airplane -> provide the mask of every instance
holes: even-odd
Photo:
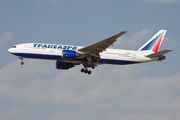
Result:
[[[81,72],[91,74],[91,70],[88,70],[88,68],[92,68],[93,69],[99,65],[107,64],[120,65],[134,64],[148,62],[165,60],[166,58],[167,57],[163,55],[173,50],[167,49],[162,51],[158,51],[160,47],[165,35],[167,31],[168,30],[161,30],[158,32],[149,40],[141,47],[136,51],[134,50],[127,50],[117,49],[107,48],[110,46],[121,36],[128,31],[122,31],[119,33],[113,36],[101,41],[86,47],[73,45],[61,45],[57,44],[35,43],[29,43],[19,44],[15,45],[9,49],[8,48],[8,52],[18,57],[21,61],[21,65],[25,64],[24,63],[23,58],[41,59],[52,60],[56,60],[56,68],[59,69],[63,70],[67,70],[70,68],[75,67],[75,65],[79,65],[81,64],[85,67],[81,69]]]

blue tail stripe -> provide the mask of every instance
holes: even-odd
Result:
[[[158,39],[162,33],[160,34],[150,42],[144,47],[140,50],[142,51],[143,50],[151,50],[156,42],[157,42]]]
[[[141,49],[141,51],[144,50],[150,50],[150,47],[154,40],[151,41],[151,42],[147,44],[144,48]]]

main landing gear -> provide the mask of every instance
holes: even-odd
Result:
[[[21,65],[24,65],[23,57],[22,56],[18,56],[18,57],[21,61]]]
[[[84,73],[88,73],[90,75],[92,73],[91,70],[88,70],[87,67],[89,67],[93,69],[98,65],[93,64],[89,65],[91,64],[83,64],[84,68],[81,69],[82,74],[84,71]]]
[[[91,72],[91,71],[86,68],[85,69],[83,68],[82,67],[81,72],[88,73],[90,76]]]

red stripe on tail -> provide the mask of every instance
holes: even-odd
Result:
[[[160,46],[160,42],[161,43],[164,32],[163,32],[160,38],[152,50],[152,51],[156,53],[158,50]]]

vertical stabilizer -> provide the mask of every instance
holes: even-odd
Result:
[[[167,31],[168,30],[160,30],[159,32],[155,34],[152,38],[143,45],[138,51],[152,50],[154,53],[158,52],[159,49],[165,35]]]

